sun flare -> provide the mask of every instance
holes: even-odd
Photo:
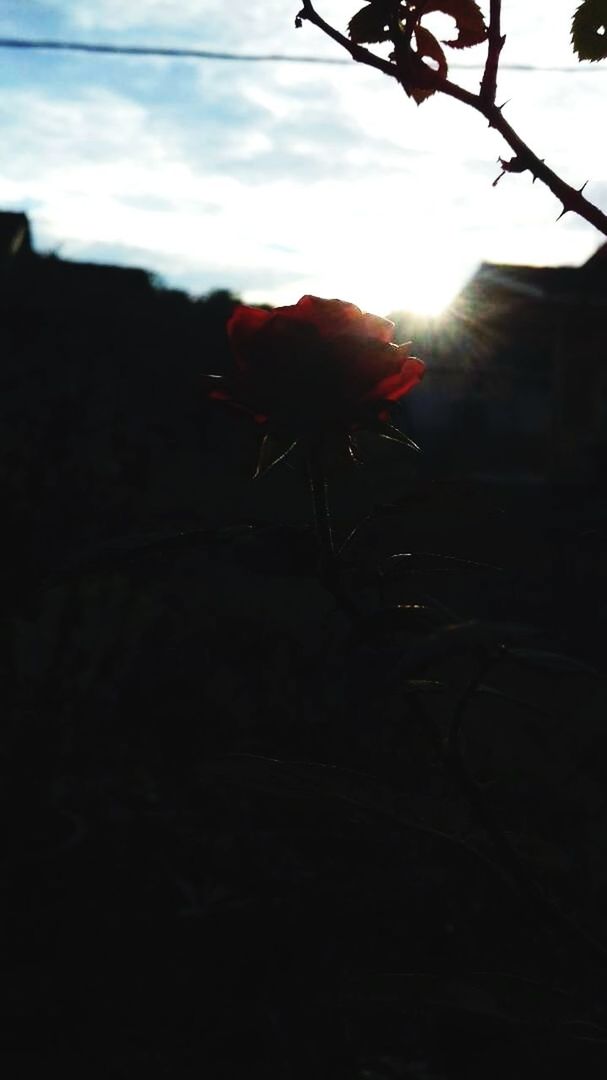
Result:
[[[376,260],[361,260],[356,265],[348,264],[333,268],[333,273],[325,273],[300,279],[298,283],[286,288],[247,291],[243,300],[252,304],[269,303],[275,306],[295,304],[300,296],[307,293],[327,298],[342,299],[356,304],[363,310],[384,316],[397,311],[424,317],[438,317],[445,311],[471,274],[474,267],[456,262],[440,265],[420,264],[400,266],[397,258],[387,260],[383,258],[380,266]]]

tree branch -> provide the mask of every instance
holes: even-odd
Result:
[[[607,214],[583,196],[583,188],[577,189],[568,184],[538,157],[504,118],[501,107],[496,106],[493,94],[492,74],[482,76],[486,89],[477,95],[468,91],[424,65],[426,69],[424,76],[425,85],[472,108],[483,116],[491,127],[498,131],[513,151],[515,157],[506,171],[531,172],[533,179],[540,179],[562,204],[561,216],[568,212],[574,212],[607,236]],[[303,0],[303,6],[296,19],[309,21],[347,51],[355,61],[368,65],[401,82],[398,64],[378,57],[362,46],[354,43],[324,20],[316,11],[311,0]],[[495,77],[499,58],[496,35],[493,51],[490,38],[491,63],[495,63]],[[501,3],[492,2],[492,16]],[[499,20],[493,25],[499,29]]]
[[[500,55],[506,39],[501,33],[501,0],[490,0],[490,19],[488,33],[488,53],[480,88],[480,98],[488,105],[495,105],[498,70]]]

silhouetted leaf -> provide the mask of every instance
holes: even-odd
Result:
[[[421,54],[414,50],[406,39],[396,40],[394,50],[390,57],[395,61],[398,69],[398,77],[405,91],[418,105],[436,92],[435,84],[437,76],[446,77],[448,70],[445,57],[439,44],[434,40],[437,46],[430,51],[429,43],[433,35],[419,27],[421,40],[425,40],[427,48],[425,53]],[[439,49],[443,60],[439,61],[439,72],[423,61],[422,55],[432,56],[432,52],[436,54],[434,58],[437,59]]]
[[[352,631],[352,639],[358,642],[373,643],[387,637],[393,644],[395,635],[406,633],[413,636],[417,639],[420,635],[434,630],[448,621],[443,614],[429,606],[417,603],[405,603],[373,612],[359,619]]]
[[[502,567],[449,555],[427,552],[404,552],[394,554],[388,557],[380,568],[380,572],[383,577],[393,581],[412,574],[444,572],[463,572],[479,570],[490,570],[496,572],[504,572]]]
[[[390,39],[390,35],[387,23],[388,19],[387,5],[374,3],[366,5],[353,16],[348,25],[348,32],[351,40],[359,44],[384,42]]]
[[[489,696],[502,700],[507,703],[550,719],[556,719],[555,714],[533,703],[526,700],[517,698],[489,685],[481,684],[476,689],[475,693],[482,695]]]
[[[282,440],[271,434],[267,434],[262,437],[254,478],[256,479],[266,474],[277,464],[286,458],[289,453],[296,447],[297,441]]]
[[[377,428],[373,428],[379,436],[388,440],[393,441],[406,446],[411,449],[417,452],[421,452],[421,448],[411,439],[403,433],[400,429],[389,423],[380,423]]]
[[[539,632],[534,628],[523,625],[492,622],[476,620],[447,625],[434,632],[404,647],[398,667],[401,675],[409,671],[413,671],[433,660],[470,652],[483,652],[490,653],[509,642],[516,642]]]
[[[278,525],[267,524],[242,535],[232,547],[232,556],[238,564],[257,574],[297,577],[307,576],[314,572],[317,559],[317,545],[312,528],[290,525]]]
[[[582,4],[577,8],[573,18],[571,32],[573,48],[580,60],[596,61],[607,58],[607,0],[583,0]]]
[[[417,52],[420,58],[428,58],[434,60],[437,65],[437,73],[444,78],[448,75],[448,66],[444,51],[434,35],[429,31],[420,25],[415,29],[415,39],[417,48]]]
[[[550,672],[556,674],[589,674],[598,675],[597,670],[588,664],[575,658],[566,655],[554,653],[547,651],[522,648],[508,648],[503,651],[505,655],[537,670]]]
[[[442,681],[430,679],[408,679],[404,685],[404,692],[411,694],[429,693],[444,692],[451,688]]]
[[[419,1001],[442,1008],[454,1007],[483,1016],[499,1018],[507,1023],[527,1023],[544,1025],[565,1024],[574,1026],[579,1033],[605,1034],[603,1030],[583,1020],[575,1020],[577,1001],[563,990],[538,981],[503,972],[482,972],[470,971],[461,977],[419,972],[409,973],[371,973],[350,979],[343,990],[346,996],[359,1000],[378,1000],[415,1008]],[[576,1037],[572,1030],[571,1037]]]
[[[303,761],[291,761],[250,754],[233,754],[207,761],[202,768],[203,775],[219,779],[245,789],[258,791],[282,798],[301,800],[337,799],[365,809],[391,813],[397,813],[402,800],[401,796],[387,785],[366,774],[328,764]]]
[[[473,1013],[481,1016],[498,1018],[507,1024],[516,1023],[516,1019],[500,1007],[490,989],[477,985],[472,981],[437,974],[415,973],[401,973],[369,974],[352,981],[351,990],[352,996],[400,1004],[407,1008],[411,1007],[418,1008],[421,1001],[426,1007]]]
[[[481,43],[487,38],[487,29],[482,12],[475,0],[430,0],[424,5],[422,17],[437,12],[445,14],[453,18],[456,24],[458,33],[454,40],[443,42],[449,46],[455,48],[463,48],[473,46]]]
[[[409,682],[409,676],[415,676],[436,661],[468,654],[491,656],[510,643],[514,644],[538,632],[535,628],[520,625],[471,620],[442,626],[436,630],[425,634],[413,633],[408,640],[378,640],[369,642],[365,640],[356,642],[353,657],[358,669],[364,671],[378,670],[373,677],[383,691],[397,692]]]
[[[502,871],[487,856],[465,840],[416,819],[407,810],[406,797],[391,785],[365,773],[317,762],[294,762],[248,754],[234,754],[206,761],[199,768],[200,777],[230,784],[242,790],[255,791],[281,798],[306,802],[324,800],[344,802],[366,814],[370,812],[396,821],[407,830],[417,832],[456,849],[461,856],[473,861],[476,866],[480,865],[493,876],[503,879]]]

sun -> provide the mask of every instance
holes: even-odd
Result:
[[[345,298],[349,299],[365,310],[382,315],[397,311],[405,311],[418,316],[433,317],[441,315],[448,307],[470,275],[470,268],[465,261],[427,258],[422,251],[418,257],[405,261],[396,254],[383,255],[381,260],[371,258],[361,262],[355,267],[344,265],[339,276],[341,288]]]
[[[394,312],[403,312],[422,317],[439,317],[449,306],[476,268],[476,260],[458,242],[429,245],[410,227],[406,247],[386,243],[386,230],[360,230],[333,237],[328,224],[326,231],[319,236],[315,234],[316,243],[307,254],[307,271],[271,288],[246,290],[245,303],[269,303],[275,306],[292,305],[304,294],[352,302],[365,311],[384,316]]]
[[[460,271],[455,270],[452,274],[420,274],[413,278],[404,277],[400,282],[396,276],[387,275],[384,280],[372,280],[360,283],[358,291],[360,299],[355,301],[366,310],[382,314],[395,311],[405,311],[415,315],[430,317],[440,316],[447,308],[463,284]]]

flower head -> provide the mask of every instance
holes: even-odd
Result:
[[[299,438],[321,437],[332,432],[347,432],[361,426],[369,419],[387,419],[387,409],[411,390],[423,376],[424,363],[409,354],[408,344],[395,345],[391,340],[394,324],[390,321],[362,311],[353,304],[306,295],[294,305],[269,310],[242,305],[236,308],[227,324],[227,332],[235,363],[233,374],[214,382],[209,396],[247,412],[268,430]]]

